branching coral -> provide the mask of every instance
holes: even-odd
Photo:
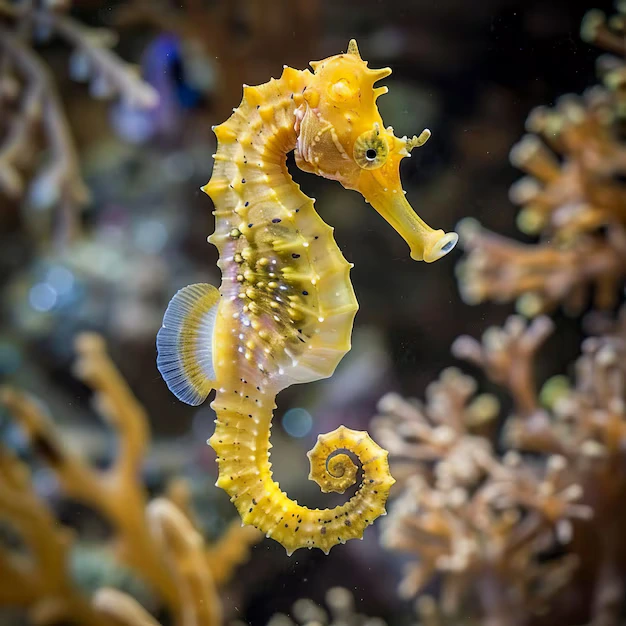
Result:
[[[626,53],[626,47],[624,43],[624,36],[626,32],[626,6],[620,0],[616,2],[618,13],[608,19],[602,11],[592,10],[588,12],[582,24],[581,35],[584,40],[597,45],[609,53],[598,58],[598,69],[605,85],[613,91],[618,100],[618,112],[620,116],[625,113],[624,102],[626,83],[626,69],[622,60],[612,55],[623,58]]]
[[[172,571],[180,597],[178,605],[177,623],[186,626],[214,626],[221,623],[221,607],[212,575],[204,554],[204,543],[202,538],[182,512],[167,499],[157,499],[150,503],[147,513],[152,533],[165,556],[165,560]],[[120,591],[104,588],[99,591],[94,598],[94,605],[102,612],[129,626],[150,625],[158,623],[142,607],[131,598]]]
[[[614,308],[621,299],[626,268],[626,150],[624,143],[626,66],[622,59],[602,56],[598,65],[605,86],[591,88],[582,97],[564,96],[553,109],[542,107],[533,111],[526,122],[529,133],[511,152],[511,160],[528,175],[511,189],[511,200],[522,207],[517,224],[525,234],[540,236],[537,245],[519,243],[482,229],[475,221],[465,221],[460,232],[468,254],[458,269],[461,292],[467,302],[516,300],[518,309],[533,321],[512,315],[501,328],[488,328],[480,341],[463,335],[453,343],[453,354],[477,366],[489,380],[507,393],[512,403],[512,414],[500,417],[502,439],[477,438],[472,431],[471,398],[476,386],[473,380],[456,373],[453,388],[439,386],[449,398],[438,403],[449,408],[442,420],[395,397],[382,400],[377,421],[392,456],[405,469],[403,486],[384,533],[385,545],[412,555],[400,592],[411,597],[439,579],[439,593],[419,598],[418,609],[424,624],[438,625],[462,615],[482,624],[535,624],[534,611],[550,610],[549,623],[617,626],[623,613],[626,573],[626,543],[623,538],[626,487],[626,309],[613,325],[597,313],[585,325],[594,335],[585,340],[571,376],[555,376],[539,387],[536,372],[538,353],[555,324],[541,313],[561,305],[570,313],[584,310],[592,293],[594,309]],[[582,25],[583,38],[622,56],[625,52],[626,4],[619,2],[617,15],[608,20],[600,12],[590,11]],[[445,445],[432,443],[442,424],[454,427],[446,431]],[[459,460],[454,452],[464,446],[469,449]]]
[[[505,387],[514,401],[516,411],[506,422],[506,440],[517,449],[563,455],[571,462],[583,463],[582,458],[599,460],[614,455],[619,455],[624,444],[624,395],[626,347],[623,324],[605,328],[605,334],[587,339],[582,346],[583,353],[576,363],[576,377],[573,385],[566,377],[558,376],[550,380],[538,392],[534,378],[534,359],[538,349],[553,328],[552,322],[544,316],[535,319],[527,326],[520,317],[512,316],[503,329],[491,328],[484,334],[481,342],[467,336],[459,337],[453,345],[454,355],[472,362],[483,370],[492,381]]]
[[[467,302],[517,300],[519,311],[532,316],[553,308],[562,302],[570,312],[580,311],[586,303],[589,289],[593,291],[595,308],[610,308],[617,302],[626,271],[626,148],[623,143],[626,66],[623,61],[614,57],[603,57],[601,65],[606,87],[594,86],[581,97],[570,95],[560,98],[555,108],[539,107],[529,115],[526,126],[529,133],[511,150],[511,162],[528,174],[511,189],[511,200],[522,207],[518,217],[518,226],[524,233],[541,237],[538,245],[518,243],[485,230],[473,221],[462,223],[461,238],[469,256],[457,267],[461,292]],[[594,11],[587,16],[583,25],[584,37],[613,52],[624,53],[623,39],[624,15],[620,13],[607,24],[601,15]]]
[[[506,422],[506,439],[510,445],[533,452],[559,453],[565,457],[576,480],[584,489],[584,502],[594,510],[594,523],[580,528],[577,548],[588,569],[597,572],[594,607],[594,623],[615,624],[621,608],[626,570],[626,551],[621,532],[624,522],[621,504],[626,496],[625,461],[625,403],[626,361],[624,325],[620,323],[613,328],[605,327],[603,336],[589,338],[583,343],[581,356],[576,363],[574,382],[559,376],[544,384],[538,399],[532,391],[532,381],[527,381],[524,386],[535,399],[534,409],[525,413],[518,410]],[[474,355],[481,364],[492,363],[485,371],[495,380],[511,380],[512,363],[501,362],[493,367],[493,348],[485,338],[482,344],[463,338],[456,346],[457,352],[464,355]],[[531,355],[527,355],[525,369],[532,371]],[[539,318],[533,323],[548,326],[545,318]],[[545,406],[540,406],[539,398]]]
[[[246,558],[249,547],[260,538],[253,528],[232,527],[215,546],[205,547],[191,520],[173,501],[177,500],[184,510],[190,510],[182,488],[172,491],[173,500],[156,499],[148,506],[147,495],[140,479],[140,471],[148,440],[148,425],[145,413],[106,353],[103,339],[91,333],[79,336],[76,346],[78,354],[75,374],[94,390],[96,408],[117,435],[117,454],[109,469],[96,470],[80,455],[66,446],[54,424],[37,401],[23,393],[8,389],[2,391],[1,400],[25,433],[34,452],[55,475],[64,494],[69,498],[87,505],[104,517],[113,528],[112,546],[120,563],[134,571],[154,591],[180,624],[220,624],[220,607],[216,589],[230,578],[235,567]],[[39,587],[38,578],[48,576],[69,587],[67,555],[63,538],[66,532],[55,525],[45,505],[33,496],[28,507],[8,518],[18,530],[34,526],[32,533],[23,535],[23,543],[38,557],[31,567],[33,575],[14,598],[9,592],[4,598],[5,603],[12,603],[26,594],[37,599],[45,591],[42,601],[55,592]],[[67,594],[69,604],[58,609],[67,611],[65,617],[73,617],[74,602],[82,608],[86,603],[73,591]],[[45,551],[42,556],[47,558],[39,572],[39,544],[48,544],[58,552],[52,562]],[[13,503],[10,497],[0,501],[0,516],[6,516]],[[21,475],[21,485],[28,485],[28,480],[14,468],[15,481]]]
[[[9,3],[2,1],[0,5],[0,172],[0,191],[9,197],[20,198],[29,189],[31,202],[40,207],[58,206],[61,213],[61,227],[65,235],[74,235],[79,226],[78,211],[89,202],[89,193],[81,177],[76,149],[52,74],[34,47],[37,41],[55,35],[66,41],[74,49],[70,63],[74,78],[90,82],[91,93],[98,98],[121,97],[133,107],[150,108],[156,104],[157,93],[139,78],[134,69],[111,52],[110,48],[116,41],[112,32],[86,27],[68,15],[70,2],[51,2],[35,3],[24,1]],[[43,136],[49,156],[42,166],[37,158],[41,150],[39,135]],[[29,172],[36,171],[32,180],[28,182]]]
[[[70,616],[82,624],[93,626],[106,626],[106,620],[92,609],[87,599],[78,592],[68,572],[69,551],[71,547],[71,533],[57,523],[48,507],[35,493],[27,467],[9,451],[2,447],[0,451],[0,520],[19,535],[19,542],[12,547],[4,546],[0,549],[0,575],[3,581],[0,587],[0,605],[18,606],[27,610],[35,623],[42,624],[57,623]]]
[[[523,419],[529,425],[528,436],[533,436],[535,449],[559,453],[563,452],[558,443],[549,431],[549,418],[541,405],[534,375],[534,364],[536,353],[553,329],[553,324],[549,318],[542,316],[534,319],[528,326],[520,316],[510,316],[503,328],[493,327],[485,331],[481,343],[468,336],[459,337],[452,346],[453,353],[459,358],[467,360],[482,369],[492,381],[506,389],[514,402],[516,416]]]
[[[561,457],[553,457],[543,478],[528,469],[519,478],[515,474],[521,469],[517,457],[512,457],[472,493],[460,488],[445,491],[431,487],[422,479],[415,479],[395,504],[382,541],[388,548],[419,556],[419,562],[409,563],[400,591],[406,597],[411,597],[436,575],[442,575],[440,607],[444,615],[457,617],[477,611],[484,624],[523,624],[531,612],[545,608],[544,603],[568,578],[576,559],[569,557],[542,562],[540,557],[552,544],[558,527],[567,528],[569,519],[588,516],[588,509],[571,501],[581,496],[578,486],[561,487],[565,466]]]
[[[518,454],[510,453],[500,462],[489,441],[458,431],[455,446],[439,452],[433,468],[425,468],[408,479],[392,510],[384,531],[383,542],[389,548],[417,556],[419,560],[409,564],[400,589],[401,595],[411,598],[436,576],[443,576],[440,607],[445,617],[467,615],[471,606],[485,617],[484,624],[522,624],[530,611],[543,609],[545,600],[566,581],[576,560],[569,557],[542,562],[542,553],[553,545],[557,539],[564,541],[571,537],[571,519],[588,519],[591,509],[575,502],[581,495],[581,487],[569,480],[567,459],[557,455],[550,457],[543,468],[524,463]],[[412,415],[405,413],[406,428],[398,429],[398,440],[388,442],[392,457],[412,457],[416,464],[424,463],[424,456],[418,446],[406,444],[414,437],[409,426],[421,423],[422,417],[417,411]],[[448,407],[459,397],[468,398],[475,385],[473,380],[456,372],[452,379],[448,372],[443,378],[458,385],[455,391],[452,384],[439,390],[448,395]],[[394,410],[391,416],[377,418],[378,429],[384,433],[389,425],[397,422],[399,401],[390,406],[388,397],[381,402],[381,411]],[[461,447],[467,451],[459,456],[456,450]]]
[[[416,400],[407,401],[397,394],[391,393],[380,399],[379,408],[386,416],[374,419],[373,424],[382,445],[393,453],[395,458],[394,477],[402,485],[406,479],[433,465],[437,474],[437,484],[443,486],[457,483],[474,483],[488,468],[491,461],[491,448],[484,438],[472,435],[472,428],[477,429],[497,415],[498,403],[494,397],[487,394],[471,399],[476,389],[476,382],[453,367],[442,372],[440,380],[430,385],[426,391],[427,402],[424,406]]]
[[[617,324],[614,329],[605,329],[606,334],[584,340],[582,354],[576,364],[573,383],[560,377],[547,382],[542,391],[542,396],[551,409],[543,411],[542,417],[516,415],[507,421],[508,439],[512,445],[532,451],[558,451],[566,457],[585,493],[584,501],[594,510],[594,523],[580,529],[577,546],[588,570],[594,571],[597,576],[594,592],[594,624],[616,624],[623,606],[624,582],[626,575],[626,550],[622,530],[625,522],[622,503],[626,497],[625,453],[626,445],[626,338],[623,324]]]
[[[400,592],[410,598],[437,577],[442,579],[439,609],[444,616],[475,614],[482,624],[528,624],[533,611],[545,609],[547,601],[570,579],[577,563],[597,576],[592,607],[593,624],[617,624],[623,602],[624,579],[626,575],[626,547],[621,530],[626,522],[621,504],[626,497],[626,339],[623,313],[617,325],[595,324],[604,334],[584,340],[582,354],[576,363],[573,381],[561,375],[548,380],[540,390],[536,387],[534,365],[537,351],[554,326],[546,317],[538,317],[529,324],[513,315],[502,328],[488,329],[480,341],[461,336],[452,347],[455,354],[479,366],[490,379],[505,389],[513,401],[513,413],[505,422],[503,443],[508,450],[500,460],[496,446],[467,433],[473,417],[466,412],[450,411],[449,422],[465,415],[469,425],[455,428],[454,445],[431,447],[432,431],[424,428],[424,413],[396,397],[382,399],[376,424],[381,436],[392,430],[396,437],[387,437],[393,468],[397,459],[404,468],[411,460],[414,474],[404,477],[403,488],[389,516],[383,539],[386,546],[415,556],[418,560],[409,564]],[[464,407],[475,388],[473,380],[456,372],[442,377],[456,384],[437,388],[449,396],[439,406]],[[455,450],[462,446],[474,450],[458,457]],[[556,550],[566,556],[548,558]]]

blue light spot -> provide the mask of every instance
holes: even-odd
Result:
[[[75,281],[74,276],[70,270],[63,266],[58,265],[50,268],[47,273],[47,281],[54,291],[59,295],[66,295],[72,290]]]
[[[287,434],[295,438],[300,438],[306,436],[310,431],[312,427],[313,421],[312,417],[309,412],[302,408],[294,408],[287,411],[282,418],[282,425]]]
[[[29,294],[29,302],[33,309],[40,312],[48,312],[53,309],[57,301],[57,293],[49,283],[38,283],[31,288]]]

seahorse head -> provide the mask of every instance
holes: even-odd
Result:
[[[453,248],[458,238],[456,234],[431,229],[415,213],[405,198],[401,183],[399,169],[401,159],[409,155],[412,148],[423,145],[431,133],[425,129],[417,138],[396,137],[391,127],[385,128],[376,104],[377,97],[387,92],[387,87],[374,87],[374,83],[392,73],[389,67],[373,71],[361,58],[355,41],[351,40],[346,54],[337,55],[311,64],[314,73],[304,93],[304,101],[296,113],[296,131],[298,135],[295,153],[297,165],[302,169],[339,182],[346,188],[357,190],[396,230],[409,243],[412,258],[431,262],[443,256]]]

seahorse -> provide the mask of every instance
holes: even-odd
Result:
[[[350,267],[334,240],[333,231],[316,213],[313,200],[302,193],[287,169],[286,155],[294,149],[298,168],[340,182],[345,188],[359,191],[409,244],[412,258],[431,262],[451,251],[458,235],[430,228],[414,213],[403,192],[399,172],[399,161],[428,138],[429,130],[412,139],[395,137],[391,127],[385,128],[375,102],[387,89],[373,84],[391,73],[390,69],[369,70],[353,39],[346,52],[311,64],[313,72],[285,67],[280,78],[256,87],[244,85],[242,102],[227,121],[213,128],[218,142],[211,179],[203,189],[214,201],[215,231],[207,240],[218,248],[222,282],[219,291],[210,284],[197,284],[183,288],[172,298],[157,337],[157,365],[170,390],[183,402],[198,406],[214,388],[217,392],[211,406],[217,415],[215,431],[208,443],[216,450],[219,473],[217,485],[228,492],[244,523],[253,525],[282,544],[289,554],[300,547],[319,548],[325,552],[351,538],[362,538],[365,528],[383,513],[392,483],[386,452],[364,432],[342,427],[319,437],[309,456],[311,470],[309,478],[317,482],[323,492],[343,492],[356,482],[360,464],[362,481],[354,495],[342,505],[327,509],[310,509],[289,498],[273,478],[270,460],[270,430],[276,395],[285,387],[331,376],[342,357],[349,351],[353,322],[358,306],[349,275]]]

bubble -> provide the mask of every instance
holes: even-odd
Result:
[[[47,283],[38,283],[31,288],[29,294],[29,302],[33,309],[40,312],[48,312],[53,309],[57,301],[57,293],[51,285]]]
[[[292,408],[285,413],[282,419],[282,425],[287,434],[295,438],[300,438],[306,436],[311,430],[313,422],[312,417],[309,412],[302,408]]]

